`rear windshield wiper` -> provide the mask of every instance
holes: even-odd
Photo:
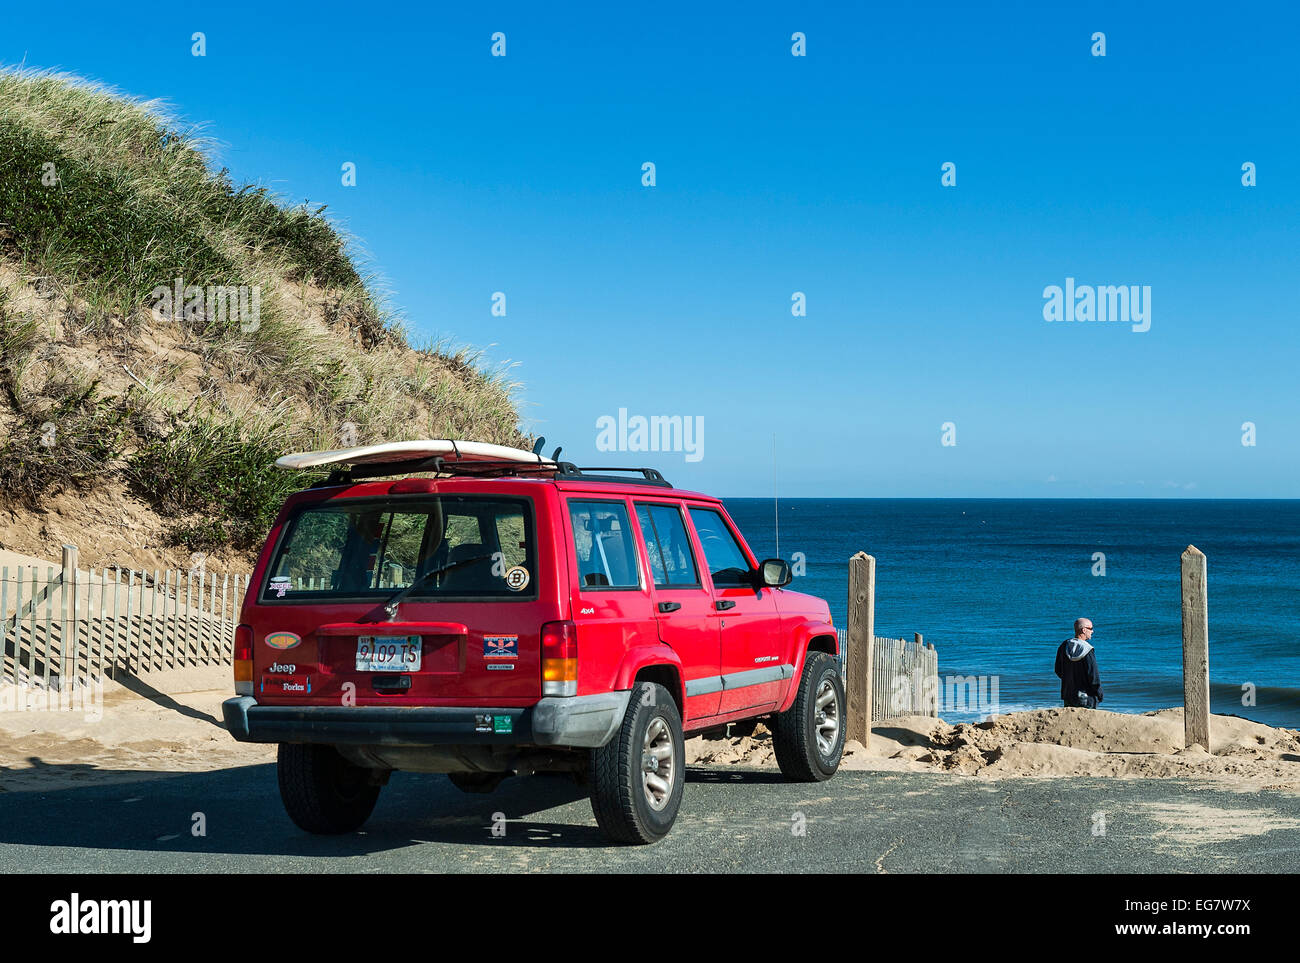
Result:
[[[395,620],[398,607],[402,601],[416,589],[425,583],[430,578],[467,564],[491,559],[493,555],[481,555],[452,562],[426,572],[419,576],[408,586],[402,589],[395,594],[383,605],[390,621]]]

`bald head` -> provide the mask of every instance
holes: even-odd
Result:
[[[1080,618],[1075,620],[1074,627],[1075,637],[1080,639],[1087,640],[1090,638],[1093,631],[1093,625],[1091,620],[1087,618]]]

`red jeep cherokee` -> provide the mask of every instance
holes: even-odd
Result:
[[[287,813],[300,828],[313,833],[342,833],[364,824],[392,770],[445,773],[462,791],[489,792],[507,775],[560,770],[588,784],[596,820],[606,835],[623,842],[652,842],[666,835],[677,816],[685,780],[683,735],[762,717],[772,730],[779,769],[792,780],[825,780],[837,770],[844,743],[845,697],[827,603],[786,589],[791,573],[783,560],[756,561],[719,499],[673,488],[653,469],[637,469],[629,479],[561,463],[438,462],[435,468],[453,477],[358,480],[432,468],[428,461],[359,466],[288,498],[258,559],[235,638],[235,697],[223,703],[227,728],[238,741],[278,744],[278,782]]]

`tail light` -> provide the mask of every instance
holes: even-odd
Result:
[[[235,694],[240,695],[253,695],[253,659],[254,637],[252,627],[246,624],[239,624],[235,631],[233,650],[233,670]]]
[[[576,625],[571,621],[545,623],[541,629],[543,694],[559,696],[577,696],[577,648]]]

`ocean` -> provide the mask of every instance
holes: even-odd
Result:
[[[995,679],[999,713],[1061,705],[1053,664],[1058,643],[1072,636],[1075,617],[1090,617],[1107,710],[1135,713],[1182,705],[1180,554],[1191,543],[1208,556],[1211,704],[1214,713],[1233,714],[1272,725],[1300,728],[1300,663],[1291,632],[1300,622],[1300,500],[781,499],[779,511],[780,555],[802,571],[790,588],[827,599],[837,628],[846,626],[847,560],[860,549],[877,558],[876,635],[911,639],[916,631],[937,648],[940,676],[987,677],[983,690],[991,697]],[[777,555],[773,500],[732,498],[725,504],[760,559]],[[988,706],[949,697],[939,711],[950,722],[979,720],[989,714]]]

